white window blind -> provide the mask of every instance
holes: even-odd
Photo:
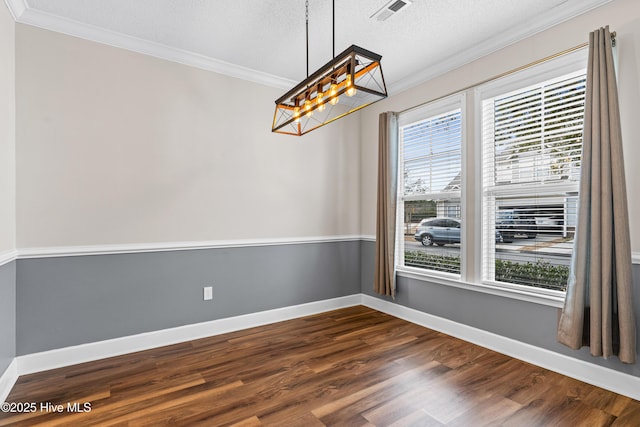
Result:
[[[565,290],[576,220],[585,96],[585,72],[580,71],[517,89],[482,100],[483,180],[483,276],[485,280],[559,290]]]
[[[404,190],[406,196],[432,196],[436,198],[453,193],[459,194],[460,188],[461,152],[461,111],[457,109],[402,128],[402,140],[403,144],[405,181]]]
[[[401,205],[400,214],[402,230],[398,233],[403,254],[404,266],[460,275],[460,244],[462,231],[460,196],[461,192],[462,136],[462,116],[459,100],[452,109],[450,105],[444,112],[428,108],[421,112],[421,117],[404,124],[401,117],[400,135],[401,153]]]

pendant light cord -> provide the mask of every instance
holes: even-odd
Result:
[[[305,14],[306,36],[306,74],[309,78],[309,0],[305,0]],[[335,58],[335,0],[332,0],[332,57]]]
[[[309,6],[309,2],[310,1],[306,0],[305,4],[305,8],[306,30],[306,69],[307,77],[309,77],[309,11],[308,13]]]
[[[332,57],[335,58],[336,56],[336,0],[331,0],[331,32],[333,39],[332,53]],[[307,77],[309,77],[309,0],[305,0],[304,5],[305,34],[307,45]]]

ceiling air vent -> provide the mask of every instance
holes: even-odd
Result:
[[[369,18],[375,18],[379,21],[384,21],[396,13],[410,5],[413,2],[410,0],[391,0]]]

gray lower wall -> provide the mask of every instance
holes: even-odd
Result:
[[[221,249],[194,250],[148,253],[25,259],[17,260],[17,355],[21,355],[244,314],[360,293],[360,241],[351,241]],[[213,301],[203,301],[203,288],[206,284],[213,287]]]
[[[372,292],[374,253],[374,241],[358,241],[256,247],[92,256],[24,259],[0,267],[0,374],[4,371],[15,355],[21,355],[271,309],[360,293],[381,298]],[[640,377],[640,364],[626,365],[614,357],[608,360],[592,357],[586,348],[574,351],[556,343],[555,336],[558,309],[537,304],[406,278],[399,278],[395,303],[553,351]],[[634,265],[636,319],[640,314],[640,266]],[[213,286],[214,301],[202,301],[202,288],[206,285]],[[638,325],[638,351],[640,355],[640,325]]]
[[[578,351],[572,350],[556,342],[555,336],[559,309],[538,304],[417,280],[399,277],[397,283],[396,300],[392,302],[457,322],[507,337],[542,348],[640,377],[640,361],[634,365],[623,364],[615,356],[606,360],[591,356],[586,347]],[[363,241],[361,252],[361,293],[391,301],[387,298],[383,298],[373,292],[373,281],[375,250],[375,242]],[[636,315],[638,355],[640,353],[640,325],[637,321],[640,317],[640,266],[634,264],[634,306]]]
[[[16,262],[14,261],[0,266],[0,376],[3,374],[16,355]]]

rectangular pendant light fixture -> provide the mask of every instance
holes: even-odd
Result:
[[[272,132],[300,136],[387,97],[387,91],[380,63],[381,56],[353,44],[277,100],[272,127]]]

